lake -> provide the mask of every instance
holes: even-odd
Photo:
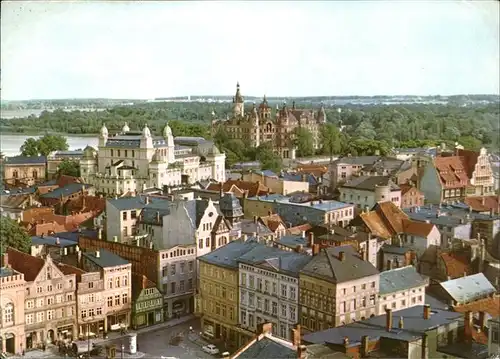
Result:
[[[31,137],[36,139],[40,137],[40,136],[20,134],[6,134],[0,133],[0,151],[6,156],[15,156],[20,154],[20,148],[26,139]],[[84,149],[88,145],[97,148],[98,142],[98,135],[86,137],[69,135],[66,135],[67,141],[69,146],[69,150],[73,150]]]

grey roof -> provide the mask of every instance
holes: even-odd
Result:
[[[75,246],[78,244],[76,241],[68,240],[70,239],[61,238],[54,236],[32,236],[31,238],[33,246],[34,245],[40,245],[57,246],[62,248],[71,246]],[[55,243],[59,240],[59,244]]]
[[[286,359],[293,359],[297,358],[297,354],[296,350],[292,349],[288,346],[284,345],[277,341],[271,339],[267,336],[265,336],[260,340],[256,340],[247,348],[241,353],[236,357],[239,359],[247,359],[263,358]]]
[[[496,290],[492,284],[488,280],[482,273],[472,275],[458,278],[440,283],[440,286],[456,301],[461,304],[469,303],[477,299],[483,298],[491,294],[496,292]]]
[[[449,310],[449,306],[446,303],[439,299],[427,293],[425,295],[425,304],[427,304],[431,306],[431,308],[436,309],[445,310]]]
[[[401,246],[391,245],[386,243],[386,244],[383,245],[381,249],[384,252],[389,253],[402,255],[406,253],[411,250],[412,250],[412,248],[408,246]]]
[[[250,235],[254,233],[258,236],[266,236],[274,234],[266,225],[259,220],[256,222],[253,220],[248,219],[244,219],[239,222],[235,223],[233,227],[236,230],[240,230],[244,234]]]
[[[167,200],[164,198],[155,197],[149,196],[140,196],[129,197],[125,197],[113,199],[109,199],[108,202],[109,204],[114,206],[117,209],[121,211],[125,210],[140,209],[144,208],[146,205],[146,197],[150,197],[149,198],[150,203],[160,202],[164,202]]]
[[[397,185],[387,176],[358,176],[360,177],[355,177],[343,185],[341,187],[349,188],[353,188],[361,190],[375,191],[376,186],[390,186],[391,191],[395,191],[400,189],[398,185]]]
[[[59,232],[54,234],[54,237],[57,237],[66,239],[72,241],[78,242],[80,236],[82,236],[97,239],[98,237],[98,231],[93,229],[80,229],[75,231],[69,232]]]
[[[266,246],[265,244],[260,244],[238,258],[237,261],[269,270],[294,276],[298,276],[300,269],[304,267],[312,258],[311,256],[291,251],[286,251],[273,247]]]
[[[140,222],[142,223],[156,225],[162,225],[163,217],[170,214],[170,210],[171,202],[167,200],[164,199],[160,200],[156,200],[151,202],[144,207],[140,215]],[[161,223],[157,223],[156,219],[158,215]]]
[[[108,139],[106,143],[106,147],[123,148],[130,148],[134,149],[136,148],[140,148],[140,143],[141,139],[140,136],[118,136],[116,137],[112,137]]]
[[[384,295],[409,289],[429,284],[428,278],[419,274],[413,266],[405,266],[407,267],[398,268],[386,271],[380,272],[380,281],[379,294]]]
[[[431,308],[431,315],[428,320],[423,318],[423,306],[415,306],[408,308],[393,312],[393,326],[391,331],[386,330],[386,314],[334,328],[309,334],[303,337],[304,342],[318,344],[343,344],[344,338],[348,336],[350,343],[361,343],[361,338],[365,335],[372,339],[389,338],[406,341],[418,340],[422,338],[422,334],[438,327],[462,320],[462,314],[448,311]],[[404,329],[399,328],[399,317],[403,317]]]
[[[0,277],[9,277],[15,275],[20,274],[20,273],[16,271],[11,268],[5,267],[0,267]]]
[[[229,192],[224,194],[222,198],[219,201],[219,208],[223,215],[227,218],[235,218],[243,216],[243,210],[239,200],[232,192]]]
[[[39,197],[44,198],[60,198],[61,196],[65,197],[76,193],[82,190],[82,188],[88,189],[89,188],[93,186],[89,184],[72,183],[63,187],[57,188],[50,192],[44,194]]]
[[[182,144],[184,143],[185,144],[194,145],[206,142],[211,142],[202,137],[178,136],[178,137],[174,137],[174,143]]]
[[[323,249],[302,269],[301,273],[311,276],[320,278],[335,283],[346,282],[380,273],[369,261],[364,261],[351,245],[346,246],[331,247]],[[339,252],[344,252],[345,258],[342,262],[339,258]]]
[[[342,157],[338,159],[333,162],[335,164],[348,164],[365,165],[372,164],[381,156],[356,156],[352,157],[348,156],[349,157]]]
[[[93,262],[97,265],[102,268],[118,266],[129,264],[129,262],[121,257],[107,250],[103,249],[99,249],[99,258],[96,257],[96,251],[88,252],[83,252],[83,256],[84,256]]]
[[[225,245],[199,258],[200,261],[219,266],[228,267],[228,268],[237,269],[238,267],[237,259],[258,245],[258,242],[252,239],[248,239],[245,241],[240,239],[232,241]]]
[[[301,245],[305,247],[307,244],[307,239],[301,236],[295,235],[285,235],[275,240],[275,242],[283,246],[290,248],[295,248],[299,245]]]
[[[433,224],[444,226],[456,226],[467,223],[476,219],[480,220],[483,219],[500,219],[499,215],[490,216],[489,214],[483,214],[471,211],[468,210],[468,206],[464,206],[461,202],[456,204],[448,205],[429,205],[417,207],[417,209],[413,211],[406,209],[404,211],[412,220],[423,221],[429,220]]]
[[[3,165],[22,165],[45,164],[46,162],[46,157],[44,156],[35,156],[31,157],[23,156],[16,156],[12,157],[6,157],[3,163]]]

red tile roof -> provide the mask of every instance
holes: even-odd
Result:
[[[468,275],[472,274],[472,269],[469,262],[469,258],[466,254],[449,252],[449,253],[445,252],[440,254],[440,257],[443,262],[446,269],[446,275],[453,279],[460,278],[458,277],[463,277],[465,273]]]
[[[23,252],[17,250],[12,248],[8,248],[8,253],[9,263],[13,269],[21,273],[23,273],[26,281],[34,281],[45,264],[44,260],[38,257],[35,257]]]
[[[467,173],[467,168],[464,163],[465,161],[464,157],[455,156],[443,157],[442,156],[434,158],[434,165],[438,173],[439,180],[444,188],[458,188],[465,187],[469,181],[469,177]]]
[[[63,175],[61,175],[57,180],[56,182],[59,187],[63,187],[69,184],[76,183],[83,183],[80,178],[71,176]]]
[[[473,313],[477,313],[483,311],[489,314],[495,318],[500,316],[500,296],[493,296],[495,297],[490,297],[482,299],[463,305],[453,306],[453,310],[460,313],[464,313],[468,311],[472,311]]]
[[[62,263],[57,263],[58,268],[64,275],[68,275],[75,274],[76,278],[79,283],[81,279],[81,275],[87,273],[87,272],[83,270],[68,264]]]
[[[270,189],[266,186],[259,182],[253,182],[238,180],[227,180],[222,186],[222,190],[225,192],[233,192],[238,198],[238,194],[240,194],[240,198],[246,192],[248,197],[254,197],[259,195],[263,195],[267,193],[270,193]],[[207,190],[216,191],[220,191],[221,185],[220,183],[210,184],[207,188]]]
[[[404,230],[404,232],[408,234],[426,238],[431,232],[435,226],[434,225],[434,224],[424,222],[420,222],[411,220],[403,220]]]
[[[133,298],[137,298],[140,294],[143,289],[152,288],[156,287],[156,285],[153,281],[149,280],[146,276],[138,273],[133,272],[132,275],[132,292]]]
[[[480,154],[480,153],[475,151],[462,149],[457,149],[457,156],[459,156],[462,158],[462,162],[465,168],[467,174],[470,179],[475,169],[475,165],[477,164],[477,160]]]
[[[301,235],[302,233],[302,232],[311,230],[313,227],[312,225],[307,223],[308,224],[305,224],[293,227],[287,229],[287,232],[294,235]]]
[[[281,224],[282,225],[286,228],[286,226],[279,214],[270,214],[270,215],[262,217],[261,218],[261,219],[264,223],[271,231],[275,232]]]
[[[500,213],[500,196],[484,196],[480,197],[469,197],[465,198],[465,203],[472,208],[473,211],[480,212],[487,212],[492,210],[496,213]]]
[[[67,203],[67,207],[68,211],[87,212],[95,212],[99,213],[105,210],[106,206],[106,199],[104,198],[94,196],[90,196],[84,195],[86,196],[81,196]]]

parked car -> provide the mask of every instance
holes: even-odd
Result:
[[[219,353],[219,349],[214,345],[213,344],[209,344],[207,345],[202,347],[202,349],[203,351],[212,355],[215,355]]]

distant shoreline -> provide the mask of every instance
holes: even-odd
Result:
[[[42,132],[34,130],[33,131],[21,132],[4,131],[0,131],[0,135],[19,136],[42,136],[46,134],[46,132]],[[97,137],[100,135],[97,133],[93,134],[95,133],[76,134],[60,132],[50,132],[50,134],[71,137]]]

